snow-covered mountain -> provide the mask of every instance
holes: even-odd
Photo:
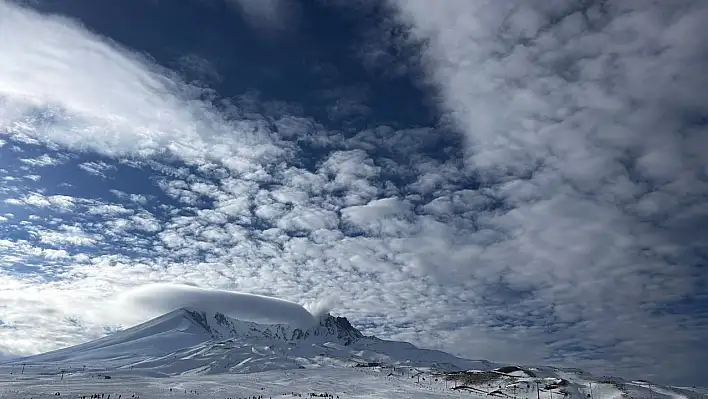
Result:
[[[462,359],[443,352],[417,348],[409,343],[383,340],[365,336],[350,324],[346,318],[327,315],[320,318],[318,323],[306,329],[283,324],[261,324],[234,319],[219,313],[209,313],[194,309],[182,308],[136,326],[87,343],[14,361],[14,363],[56,363],[126,370],[145,370],[154,375],[172,375],[186,373],[213,373],[232,372],[243,373],[276,369],[290,369],[319,367],[326,364],[349,366],[380,364],[416,367],[433,367],[443,370],[464,370],[472,368],[490,368],[491,362]]]
[[[702,397],[703,393],[670,387],[663,387],[643,381],[625,381],[619,378],[596,377],[582,371],[544,367],[527,367],[497,364],[484,360],[463,359],[444,352],[417,348],[410,343],[384,340],[364,335],[342,317],[324,316],[308,328],[279,324],[261,324],[234,319],[219,313],[182,308],[136,326],[84,344],[12,361],[3,365],[15,370],[27,364],[42,375],[58,373],[82,376],[100,371],[115,377],[159,377],[220,376],[261,372],[309,370],[320,374],[343,373],[362,368],[401,384],[411,376],[418,385],[427,377],[430,390],[434,383],[442,390],[476,396],[512,397],[525,392],[526,397],[554,396],[605,398],[633,397],[676,398]]]

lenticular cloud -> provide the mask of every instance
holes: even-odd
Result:
[[[276,298],[252,294],[212,289],[206,289],[185,285],[160,283],[141,286],[129,291],[120,298],[121,305],[133,311],[142,317],[166,313],[184,307],[210,312],[219,312],[238,319],[262,323],[281,323],[304,327],[312,325],[315,321],[315,317],[303,307],[296,303]]]

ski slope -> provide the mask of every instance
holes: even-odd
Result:
[[[111,370],[78,371],[61,375],[60,370],[53,365],[36,365],[25,368],[24,374],[18,374],[21,365],[10,366],[0,366],[0,398],[50,398],[58,391],[64,398],[81,398],[95,393],[109,395],[112,399],[137,397],[144,398],[240,398],[258,396],[268,398],[307,397],[311,394],[329,394],[336,398],[483,398],[551,399],[565,397],[559,390],[545,390],[542,383],[538,392],[535,383],[527,385],[525,380],[502,377],[490,388],[485,384],[469,389],[455,389],[455,384],[432,373],[419,374],[413,369],[403,369],[393,375],[390,368],[352,368],[325,366],[314,369],[276,370],[255,373],[199,375],[187,373],[166,378],[156,378],[138,373],[117,375]],[[613,385],[594,382],[592,386],[593,398],[598,399],[654,397],[658,399],[707,397],[698,393],[673,388],[653,387],[651,396],[642,384],[631,384],[621,390]],[[578,379],[572,383],[581,390],[568,397],[586,397],[585,392],[590,387],[588,380]],[[104,375],[111,375],[111,379],[105,379]]]

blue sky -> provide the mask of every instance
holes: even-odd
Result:
[[[143,284],[166,282],[274,296],[306,305],[325,301],[368,334],[408,341],[472,358],[579,367],[595,372],[681,384],[699,384],[708,350],[708,275],[706,267],[708,168],[706,148],[708,48],[700,39],[708,5],[700,1],[650,4],[619,1],[451,1],[432,3],[426,0],[344,1],[215,0],[94,2],[74,0],[0,2],[0,111],[0,354],[7,356],[35,353],[82,342],[124,325],[129,312],[112,304],[118,295]]]

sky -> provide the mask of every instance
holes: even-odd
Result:
[[[182,288],[159,288],[174,298],[197,288],[269,296],[346,317],[362,332],[476,359],[582,368],[594,373],[688,385],[703,383],[708,347],[708,204],[708,44],[704,41],[708,2],[623,0],[348,0],[124,0],[116,3],[75,0],[0,1],[0,357],[27,355],[85,342],[126,326],[133,312],[115,301],[152,283],[180,284]],[[147,311],[160,312],[166,301],[147,302]]]

